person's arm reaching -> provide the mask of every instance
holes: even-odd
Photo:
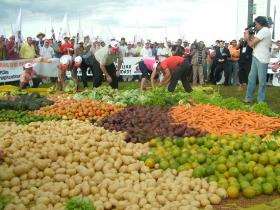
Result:
[[[155,80],[157,73],[157,72],[158,71],[154,70],[151,75],[151,84],[152,88],[155,88],[155,82],[156,84]]]
[[[160,83],[161,86],[167,86],[165,85],[169,84],[171,78],[171,74],[169,69],[167,67],[165,70],[164,77],[162,81]]]

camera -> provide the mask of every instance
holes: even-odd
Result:
[[[249,34],[249,35],[253,35],[256,34],[256,25],[257,24],[253,23],[249,25],[246,30],[248,30]]]

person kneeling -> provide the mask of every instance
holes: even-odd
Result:
[[[172,93],[175,89],[179,80],[181,80],[183,86],[186,92],[191,92],[192,90],[189,80],[191,75],[191,67],[189,63],[183,58],[179,56],[171,56],[163,61],[157,65],[156,71],[152,71],[151,79],[152,87],[155,87],[157,75],[161,73],[163,74],[163,80],[158,84],[161,86],[167,86],[168,84],[168,91]]]
[[[40,78],[34,77],[37,75],[33,68],[33,65],[30,63],[26,63],[23,67],[23,72],[20,77],[20,88],[22,89],[26,89],[28,87],[38,87],[39,84],[42,80]]]

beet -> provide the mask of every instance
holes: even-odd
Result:
[[[140,142],[145,142],[157,136],[162,137],[175,137],[198,136],[202,136],[206,134],[206,133],[196,129],[188,127],[186,124],[175,124],[168,114],[169,110],[168,108],[158,107],[143,107],[135,106],[133,107],[129,107],[113,115],[109,116],[101,121],[100,125],[109,130],[113,130],[127,132],[126,141],[135,143]]]

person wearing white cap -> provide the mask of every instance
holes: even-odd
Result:
[[[152,58],[145,58],[139,62],[138,67],[142,74],[141,79],[140,89],[141,91],[145,90],[146,79],[147,80],[149,80],[153,71],[156,70],[157,66],[159,62],[156,59]]]
[[[104,74],[107,81],[110,85],[112,88],[117,89],[118,87],[118,77],[120,73],[121,66],[123,62],[123,57],[119,49],[119,42],[112,40],[109,45],[102,48],[96,51],[94,61],[93,75],[94,81],[94,87],[99,87],[102,83],[103,78],[103,74]],[[116,69],[114,62],[118,61],[118,65]]]
[[[72,57],[69,55],[64,55],[60,58],[60,62],[58,66],[59,71],[58,72],[58,81],[59,89],[62,90],[64,88],[65,84],[66,71],[71,69],[72,65]]]
[[[28,87],[29,86],[33,87],[33,78],[36,74],[36,73],[33,69],[33,64],[29,63],[25,63],[23,67],[23,71],[20,77],[20,88],[24,89]]]

